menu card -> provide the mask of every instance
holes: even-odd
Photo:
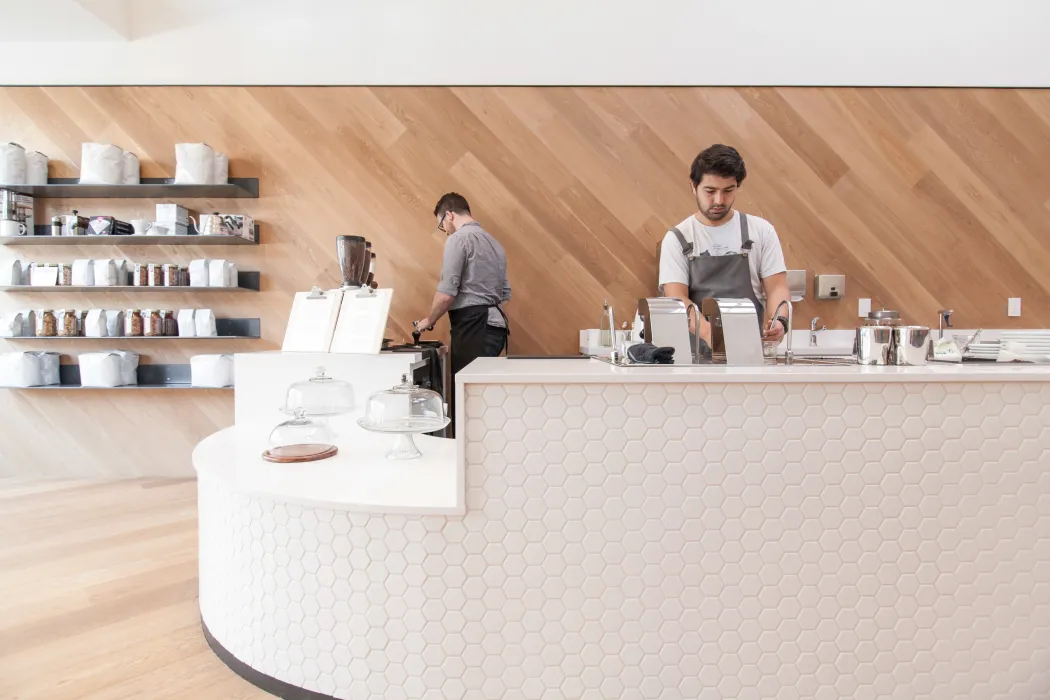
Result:
[[[313,291],[296,293],[282,346],[283,352],[328,352],[339,316],[343,294],[341,290],[322,291],[315,287]]]
[[[348,291],[344,294],[329,352],[339,353],[378,354],[381,349],[393,293],[393,289],[379,289],[366,295],[358,295],[356,291]]]

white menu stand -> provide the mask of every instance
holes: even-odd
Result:
[[[379,289],[367,294],[356,294],[351,291],[344,293],[329,351],[333,353],[378,354],[382,347],[382,342],[387,323],[393,293],[393,289]]]
[[[328,352],[331,344],[339,315],[343,294],[341,290],[321,291],[318,287],[314,287],[311,292],[296,293],[282,346],[283,352]]]

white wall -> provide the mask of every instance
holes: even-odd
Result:
[[[1050,86],[1050,2],[1041,0],[719,0],[528,0],[49,0],[0,0],[0,21],[5,39],[0,50],[25,60],[5,62],[4,84],[49,84],[468,84],[743,85]]]

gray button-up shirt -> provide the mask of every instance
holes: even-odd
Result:
[[[487,306],[500,304],[511,299],[511,290],[506,271],[506,256],[502,245],[474,221],[464,225],[448,237],[445,245],[441,278],[437,291],[455,298],[449,309],[457,309],[470,306]],[[503,328],[506,324],[500,312],[494,308],[489,308],[487,325]]]

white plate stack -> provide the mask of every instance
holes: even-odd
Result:
[[[1009,354],[1009,358],[1014,358],[1024,361],[1042,363],[1047,362],[1050,357],[1050,330],[1020,330],[1016,331],[1002,331],[1000,341],[984,341],[971,344],[965,356],[980,360],[996,361],[1000,359],[1000,355],[1005,349]]]

